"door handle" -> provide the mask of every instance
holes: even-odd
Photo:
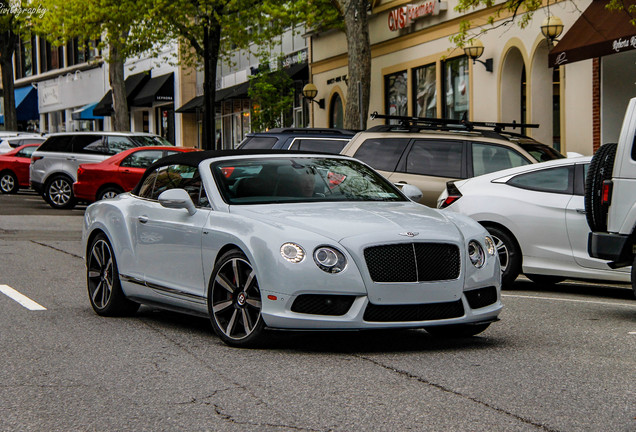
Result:
[[[586,214],[586,213],[585,209],[576,209],[576,212],[580,214]]]
[[[70,156],[65,159],[71,161],[75,161],[77,160],[76,157]]]
[[[138,221],[143,224],[147,223],[149,219],[147,216],[143,215],[138,217]]]

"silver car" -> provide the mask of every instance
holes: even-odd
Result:
[[[417,199],[420,192],[412,186],[402,192],[368,166],[350,157],[281,152],[230,151],[222,152],[197,152],[168,156],[150,167],[134,191],[90,205],[85,212],[83,238],[90,303],[98,314],[108,316],[134,313],[142,303],[209,317],[217,335],[231,346],[247,346],[261,341],[266,328],[336,330],[394,328],[424,328],[432,334],[448,336],[470,336],[484,331],[500,312],[500,268],[493,242],[484,228],[466,216],[440,212],[415,203],[403,193]]]

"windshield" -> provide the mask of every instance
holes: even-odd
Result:
[[[363,164],[352,160],[309,157],[290,157],[282,158],[243,159],[218,162],[210,166],[225,202],[231,204],[258,204],[304,202],[349,201],[406,201],[403,195],[388,181]]]
[[[531,154],[531,156],[539,162],[543,162],[558,159],[564,158],[566,157],[553,148],[541,143],[519,143],[520,146],[526,151]]]

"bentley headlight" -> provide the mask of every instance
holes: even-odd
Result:
[[[468,245],[468,250],[469,258],[472,264],[477,268],[481,268],[485,263],[486,257],[483,249],[481,245],[476,240],[471,240]]]
[[[284,259],[292,263],[298,263],[302,261],[305,256],[305,252],[303,248],[299,245],[294,243],[286,243],[281,246],[280,251],[281,254]]]
[[[490,236],[486,236],[485,239],[486,252],[491,256],[494,256],[496,252],[496,248],[493,240]]]
[[[346,265],[346,258],[341,252],[334,248],[326,246],[321,246],[316,249],[313,255],[316,265],[322,270],[329,273],[338,273],[345,269]]]

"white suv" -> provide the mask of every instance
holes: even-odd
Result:
[[[618,142],[602,145],[592,159],[586,180],[585,203],[586,217],[591,230],[588,240],[588,252],[592,257],[611,261],[607,264],[612,268],[632,266],[631,275],[632,287],[636,295],[636,135],[636,98],[632,98],[628,105]]]
[[[158,136],[146,133],[112,132],[74,132],[72,133],[59,133],[48,135],[46,141],[32,154],[30,169],[30,185],[34,190],[42,195],[45,200],[51,207],[59,209],[66,209],[74,207],[76,202],[72,186],[77,178],[77,167],[83,163],[96,163],[104,160],[115,154],[133,147],[150,146],[171,146],[169,142]]]

